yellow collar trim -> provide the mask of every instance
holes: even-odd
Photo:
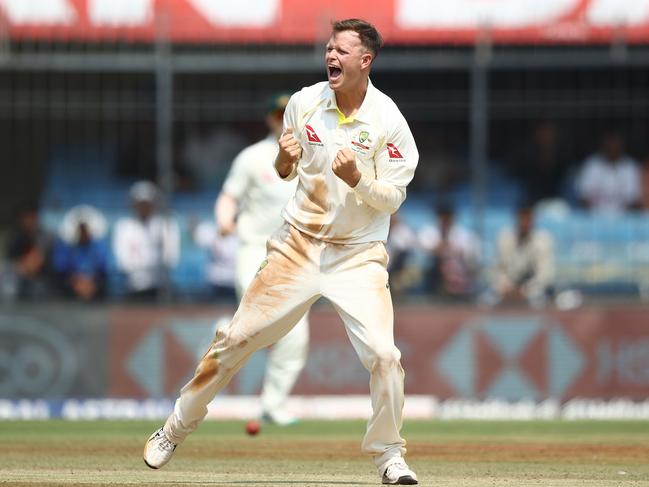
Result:
[[[355,116],[353,115],[349,117],[347,117],[342,113],[338,107],[336,107],[336,111],[338,116],[338,121],[339,125],[351,123],[355,121]]]

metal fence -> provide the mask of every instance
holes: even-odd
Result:
[[[172,45],[160,38],[154,45],[15,42],[5,41],[0,63],[0,138],[2,173],[0,180],[0,219],[6,228],[16,205],[28,198],[39,198],[46,209],[64,209],[76,203],[92,203],[108,211],[125,210],[127,183],[138,178],[156,179],[180,212],[209,210],[233,157],[244,145],[264,136],[263,116],[266,99],[277,91],[293,91],[323,78],[321,46]],[[598,149],[600,131],[613,125],[621,129],[626,139],[628,152],[640,161],[649,158],[649,128],[649,49],[643,46],[539,47],[498,47],[482,44],[473,47],[387,47],[377,60],[372,76],[374,84],[392,97],[408,119],[420,149],[421,160],[411,193],[424,206],[446,196],[471,213],[471,221],[484,239],[493,238],[486,227],[489,211],[511,209],[527,191],[511,179],[512,148],[525,144],[534,125],[541,121],[552,121],[560,133],[565,176],[564,193],[572,205],[571,178],[585,156]],[[597,229],[597,220],[584,223]]]

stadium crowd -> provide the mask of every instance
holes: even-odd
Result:
[[[392,292],[399,300],[414,296],[453,302],[469,302],[492,306],[515,301],[536,307],[545,306],[556,291],[557,234],[536,224],[535,216],[538,212],[565,214],[575,211],[610,220],[630,214],[642,215],[649,207],[649,156],[642,164],[626,152],[624,134],[615,129],[606,129],[593,152],[577,165],[565,159],[560,132],[555,124],[544,119],[533,126],[529,138],[514,146],[500,168],[517,189],[517,200],[504,209],[510,217],[495,230],[486,233],[475,217],[466,218],[468,205],[460,210],[448,191],[463,184],[455,160],[446,149],[424,160],[412,197],[425,217],[413,217],[413,207],[405,207],[393,216],[388,244]],[[44,210],[33,204],[23,205],[16,213],[16,221],[7,238],[0,275],[2,301],[15,301],[62,297],[82,301],[125,299],[137,301],[168,300],[194,294],[206,300],[234,302],[234,264],[238,243],[235,235],[221,235],[207,210],[200,217],[165,205],[160,191],[153,182],[141,180],[131,186],[128,195],[131,210],[111,219],[99,208],[81,202],[61,215],[54,228],[40,221]],[[191,267],[190,275],[177,280],[179,267]],[[187,294],[187,280],[193,278],[192,291]],[[195,258],[184,258],[189,251]]]

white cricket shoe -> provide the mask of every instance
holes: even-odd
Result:
[[[171,458],[177,445],[168,440],[162,428],[160,428],[151,435],[145,444],[143,456],[144,461],[147,466],[153,469],[158,469],[164,466]]]
[[[298,423],[299,419],[285,412],[279,411],[272,413],[266,411],[261,414],[260,420],[263,422],[279,426],[290,426]]]
[[[394,457],[387,461],[382,467],[383,471],[382,476],[382,483],[392,485],[414,485],[418,483],[416,474],[410,469],[402,457]]]

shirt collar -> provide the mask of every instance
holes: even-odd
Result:
[[[363,123],[370,123],[371,119],[371,111],[374,104],[372,101],[375,89],[369,78],[368,79],[368,85],[365,97],[358,111],[354,116],[354,120]],[[328,92],[325,106],[325,110],[331,110],[336,111],[337,107],[335,92],[329,87],[327,87]]]

